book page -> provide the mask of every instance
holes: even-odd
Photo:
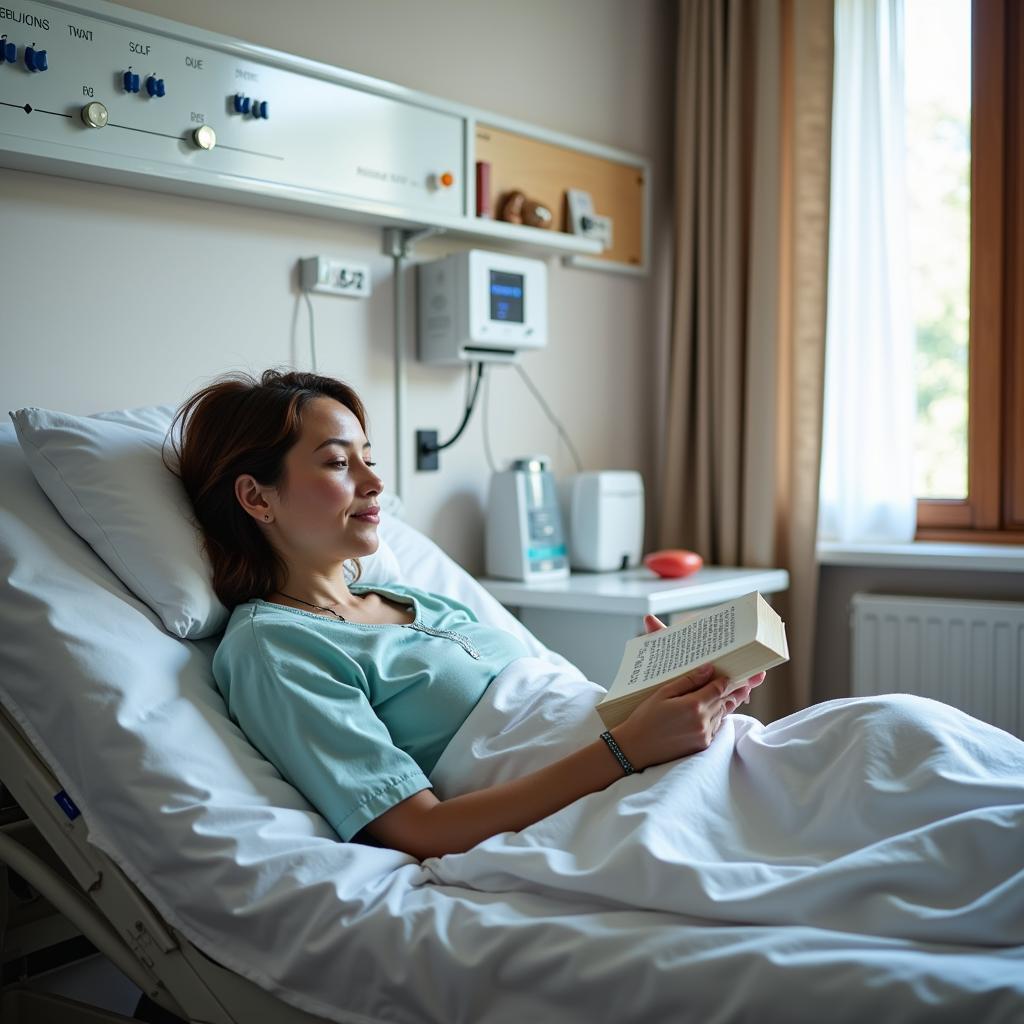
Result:
[[[683,626],[678,630],[659,631],[665,635],[654,635],[651,640],[642,646],[632,674],[637,673],[637,683],[645,684],[666,673],[677,671],[683,666],[707,660],[736,641],[736,609],[734,604],[730,604],[712,615]]]
[[[623,665],[608,695],[644,688],[659,680],[673,677],[700,665],[753,638],[756,619],[756,593],[727,603],[696,619],[628,641],[623,659],[632,659],[623,679]]]

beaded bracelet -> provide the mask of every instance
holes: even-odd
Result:
[[[622,767],[626,776],[637,771],[624,754],[609,731],[606,731],[601,734],[601,738],[606,742]],[[643,769],[638,770],[643,772]]]

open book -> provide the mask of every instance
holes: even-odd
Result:
[[[609,730],[625,720],[636,706],[662,684],[709,662],[715,666],[712,678],[721,675],[728,679],[726,694],[736,690],[751,676],[787,661],[789,655],[783,620],[757,591],[699,612],[684,622],[627,641],[620,667],[607,693],[595,708]]]

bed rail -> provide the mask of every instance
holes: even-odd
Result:
[[[158,960],[178,951],[180,961],[180,945],[148,902],[103,851],[87,843],[88,830],[82,814],[70,820],[60,804],[68,799],[63,787],[43,761],[8,708],[0,702],[0,730],[5,735],[0,745],[0,778],[78,883],[78,890],[29,849],[9,835],[0,832],[0,859],[21,875],[152,1000],[183,1019],[191,1019],[154,969]],[[135,931],[118,930],[111,920],[132,920]],[[232,1021],[217,1004],[221,1014],[203,1019]],[[115,910],[114,919],[106,911]],[[161,973],[168,964],[160,964]]]

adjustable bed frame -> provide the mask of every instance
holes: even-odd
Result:
[[[324,1020],[282,1002],[253,983],[216,963],[162,918],[113,860],[88,841],[88,826],[58,780],[6,708],[0,705],[0,778],[72,876],[73,884],[57,873],[44,860],[0,829],[0,860],[30,883],[156,1005],[184,1020],[206,1024],[238,1024],[272,1020],[277,1024],[321,1024]],[[14,1024],[23,1021],[35,1024],[95,1024],[131,1020],[123,1015],[69,999],[34,992],[20,981],[0,991],[0,1020]]]

